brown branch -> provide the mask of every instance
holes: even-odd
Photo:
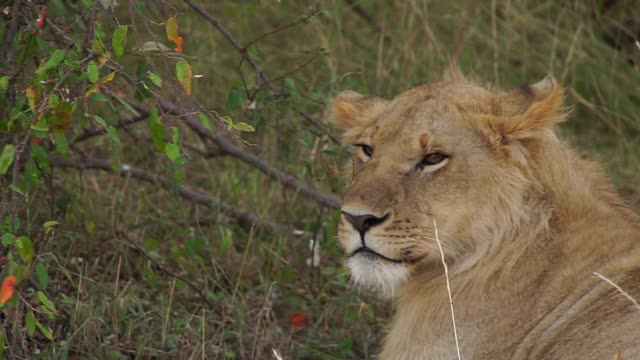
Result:
[[[371,15],[370,15],[359,5],[357,1],[351,0],[344,0],[351,8],[353,11],[369,24],[373,28],[375,32],[379,32],[382,30],[381,29],[377,24]]]
[[[286,226],[265,221],[253,214],[240,210],[234,208],[228,204],[217,199],[203,192],[194,189],[183,184],[178,190],[179,195],[193,202],[213,208],[219,208],[222,214],[234,220],[245,229],[249,229],[253,227],[264,228],[274,228],[279,229],[286,228]],[[116,174],[111,165],[109,161],[100,159],[86,157],[69,159],[54,155],[50,159],[53,165],[59,167],[81,169],[92,169],[99,170]],[[166,177],[149,172],[129,164],[122,164],[120,172],[117,174],[124,177],[129,176],[145,182],[159,184],[168,189],[171,187],[171,181]]]
[[[331,195],[326,195],[321,193],[307,185],[300,182],[297,178],[271,166],[256,156],[236,145],[228,139],[218,134],[212,135],[210,131],[202,125],[193,113],[186,112],[180,107],[174,103],[160,96],[156,96],[157,105],[163,113],[168,113],[182,118],[185,123],[200,137],[206,142],[207,140],[212,141],[218,145],[220,151],[227,155],[234,157],[250,165],[255,167],[268,176],[280,182],[288,188],[298,192],[305,196],[314,200],[320,204],[328,207],[336,209],[340,208],[340,201],[335,197]],[[127,99],[122,99],[142,115],[149,113],[149,109],[142,105]]]
[[[224,151],[229,155],[257,168],[262,172],[272,178],[280,182],[287,187],[302,194],[303,195],[312,199],[325,206],[336,209],[340,208],[340,201],[333,196],[322,194],[309,186],[300,182],[297,178],[282,171],[272,167],[258,157],[236,145],[226,138],[219,135],[213,135],[196,119],[194,115],[185,112],[175,104],[165,99],[158,97],[157,100],[160,108],[164,111],[182,117],[188,126],[201,137],[211,139]]]
[[[254,69],[258,78],[264,82],[266,86],[273,94],[277,96],[281,95],[273,85],[271,80],[266,75],[258,63],[253,60],[249,55],[247,51],[247,47],[242,46],[220,23],[220,22],[191,0],[182,0],[186,3],[216,28],[231,44],[239,53]],[[342,146],[342,142],[327,131],[321,123],[303,111],[296,110],[305,120],[322,130],[328,137],[338,145]],[[255,40],[249,43],[252,44]]]
[[[250,63],[260,78],[270,90],[277,92],[269,79],[263,71],[259,64],[254,61],[248,54],[246,48],[239,43],[214,17],[209,14],[202,8],[191,0],[184,0],[187,4],[214,26],[232,45],[241,55],[246,61]]]

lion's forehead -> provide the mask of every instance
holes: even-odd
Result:
[[[452,104],[437,98],[433,97],[428,100],[420,103],[409,103],[405,101],[392,104],[388,110],[368,132],[373,141],[382,144],[390,144],[416,150],[420,149],[420,138],[426,136],[431,140],[449,140],[459,135],[461,127],[465,127],[465,123],[460,113]]]

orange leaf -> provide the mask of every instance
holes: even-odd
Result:
[[[175,17],[170,17],[165,24],[167,37],[169,41],[173,42],[176,46],[175,51],[178,52],[182,52],[183,38],[179,36],[178,29],[178,25]]]
[[[182,52],[183,37],[179,36],[175,39],[174,43],[175,42],[177,46],[176,45],[175,51],[179,53]]]
[[[300,330],[306,327],[308,320],[308,316],[305,312],[300,312],[295,314],[291,317],[290,323],[293,330]]]
[[[4,280],[0,288],[0,301],[1,303],[5,303],[11,299],[13,295],[16,281],[16,277],[14,276],[9,276],[4,279]]]

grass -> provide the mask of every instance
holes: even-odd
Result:
[[[246,231],[220,217],[216,211],[195,205],[160,188],[103,173],[57,170],[50,188],[41,186],[30,196],[28,221],[40,260],[48,265],[51,279],[50,292],[60,310],[58,316],[45,322],[54,332],[56,341],[26,341],[25,355],[39,351],[42,358],[197,358],[230,359],[272,358],[274,348],[286,359],[316,359],[375,358],[392,309],[390,304],[352,289],[342,264],[342,255],[335,244],[337,214],[287,190],[247,165],[224,156],[205,160],[186,150],[190,157],[181,175],[187,184],[206,190],[229,203],[273,221],[290,224],[314,234],[320,245],[321,267],[308,267],[310,237],[270,231]],[[321,120],[332,95],[346,89],[389,97],[422,82],[437,80],[451,57],[457,59],[464,72],[505,89],[536,82],[550,72],[567,87],[568,103],[574,107],[574,117],[562,127],[562,131],[583,153],[602,162],[621,193],[636,209],[640,209],[640,102],[640,51],[626,42],[626,34],[639,28],[640,8],[635,1],[615,1],[609,10],[597,2],[519,1],[431,1],[359,2],[382,31],[374,30],[342,1],[286,2],[265,0],[249,2],[212,2],[205,7],[242,43],[296,20],[314,8],[323,10],[310,21],[263,38],[252,47],[252,53],[272,79],[291,72],[310,59],[310,64],[276,82],[288,95],[281,98],[260,100],[256,112],[243,107],[226,112],[230,91],[243,85],[237,69],[241,59],[218,32],[179,1],[147,2],[148,30],[139,18],[131,15],[124,1],[114,11],[121,23],[133,24],[130,41],[164,40],[164,28],[157,24],[175,13],[185,40],[185,54],[199,78],[194,79],[194,96],[204,107],[253,125],[257,132],[245,136],[248,148],[265,160],[328,193],[340,193],[344,181],[336,173],[347,154],[307,124],[287,104],[293,104]],[[143,123],[121,132],[123,161],[163,174],[172,174],[172,166],[164,155],[139,144],[149,141],[147,125]],[[194,282],[215,305],[210,310],[187,284],[167,274],[116,233],[120,230],[164,267]],[[121,60],[130,69],[146,60],[154,71],[169,80],[172,66],[164,57],[127,55]],[[86,153],[107,158],[110,146],[106,138],[97,138],[80,145]],[[293,330],[289,319],[303,311],[309,318],[303,329]],[[53,3],[48,12],[52,20],[65,24],[64,12]],[[62,223],[46,235],[38,226],[48,219]],[[246,82],[255,82],[255,75],[245,63],[241,71]],[[198,145],[200,140],[188,135],[182,142]],[[167,118],[166,123],[180,127],[178,120]],[[164,94],[171,96],[175,91],[165,86]],[[105,118],[123,116],[105,111]]]

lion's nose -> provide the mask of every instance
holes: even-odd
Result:
[[[371,228],[380,224],[384,222],[388,219],[389,215],[388,213],[382,217],[377,217],[371,214],[358,215],[354,215],[344,211],[342,211],[342,215],[347,219],[360,234],[364,234]]]

